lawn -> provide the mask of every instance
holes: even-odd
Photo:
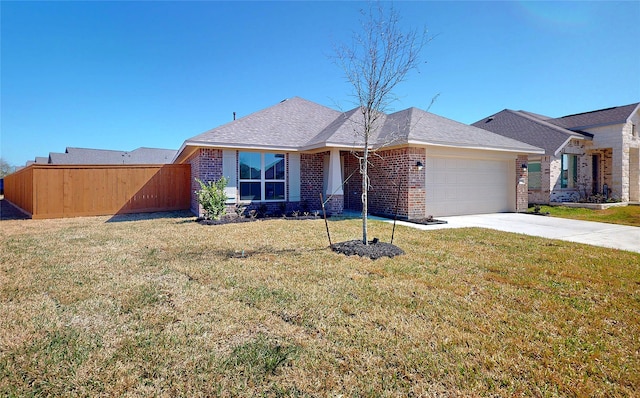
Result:
[[[631,206],[613,207],[603,210],[595,210],[583,208],[573,208],[562,206],[541,206],[541,212],[549,212],[550,216],[565,218],[581,220],[627,225],[640,227],[640,206],[632,205]],[[529,209],[533,212],[533,207]]]
[[[203,227],[188,217],[169,216],[150,219],[124,218],[114,222],[105,217],[0,222],[0,396],[482,396],[639,396],[640,388],[640,254],[480,229],[421,231],[398,226],[394,240],[407,254],[391,259],[370,260],[339,255],[328,250],[323,220],[277,221]],[[330,221],[334,241],[357,238],[361,227],[357,220]],[[372,221],[369,236],[389,241],[391,225]]]

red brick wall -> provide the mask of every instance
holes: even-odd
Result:
[[[369,169],[370,185],[368,203],[370,213],[391,216],[396,213],[396,203],[398,203],[398,216],[402,218],[423,218],[425,214],[425,171],[418,171],[416,165],[419,160],[424,165],[426,161],[426,153],[424,149],[408,147],[377,152],[371,155]],[[345,160],[345,178],[355,171],[345,187],[345,207],[352,211],[362,211],[361,195],[362,191],[362,177],[359,172],[359,160],[352,154],[347,154]]]
[[[222,177],[222,150],[218,149],[200,148],[185,162],[191,164],[191,173],[192,177],[191,186],[191,211],[197,215],[202,214],[195,192],[200,189],[200,184],[194,179],[198,178],[204,182],[216,181]]]
[[[300,159],[300,172],[301,184],[300,188],[301,200],[300,206],[306,210],[316,210],[321,209],[320,196],[323,190],[323,181],[324,177],[323,168],[324,157],[327,152],[308,154],[302,153]]]

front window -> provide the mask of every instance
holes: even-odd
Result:
[[[240,177],[239,180],[240,200],[253,201],[280,201],[285,200],[285,155],[275,153],[239,152]]]
[[[530,190],[537,190],[541,189],[541,162],[528,162],[528,186]]]
[[[578,166],[578,159],[577,155],[563,154],[561,160],[562,158],[561,171],[561,188],[575,188],[577,184]]]

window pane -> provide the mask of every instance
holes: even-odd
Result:
[[[258,200],[256,201],[262,200],[261,195],[261,182],[240,182],[240,200]]]
[[[265,192],[266,200],[285,200],[284,189],[284,182],[265,182]]]
[[[260,153],[246,152],[240,152],[239,156],[240,168],[240,179],[261,179],[261,157]]]
[[[528,187],[530,190],[534,190],[541,189],[541,172],[529,172],[528,179]]]
[[[285,176],[285,163],[284,154],[275,154],[265,153],[265,179],[274,180],[272,179],[280,180],[284,180]]]
[[[530,162],[528,165],[528,171],[531,172],[540,172],[541,170],[541,163],[539,162]]]
[[[563,154],[561,159],[561,188],[573,188],[577,185],[578,169],[578,159],[577,155],[571,155]]]

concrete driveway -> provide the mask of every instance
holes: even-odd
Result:
[[[602,223],[516,213],[498,213],[489,214],[443,217],[438,217],[438,219],[447,221],[447,224],[425,226],[403,222],[401,224],[424,230],[432,230],[448,228],[478,227],[561,240],[636,252],[640,253],[640,227],[636,227]]]

